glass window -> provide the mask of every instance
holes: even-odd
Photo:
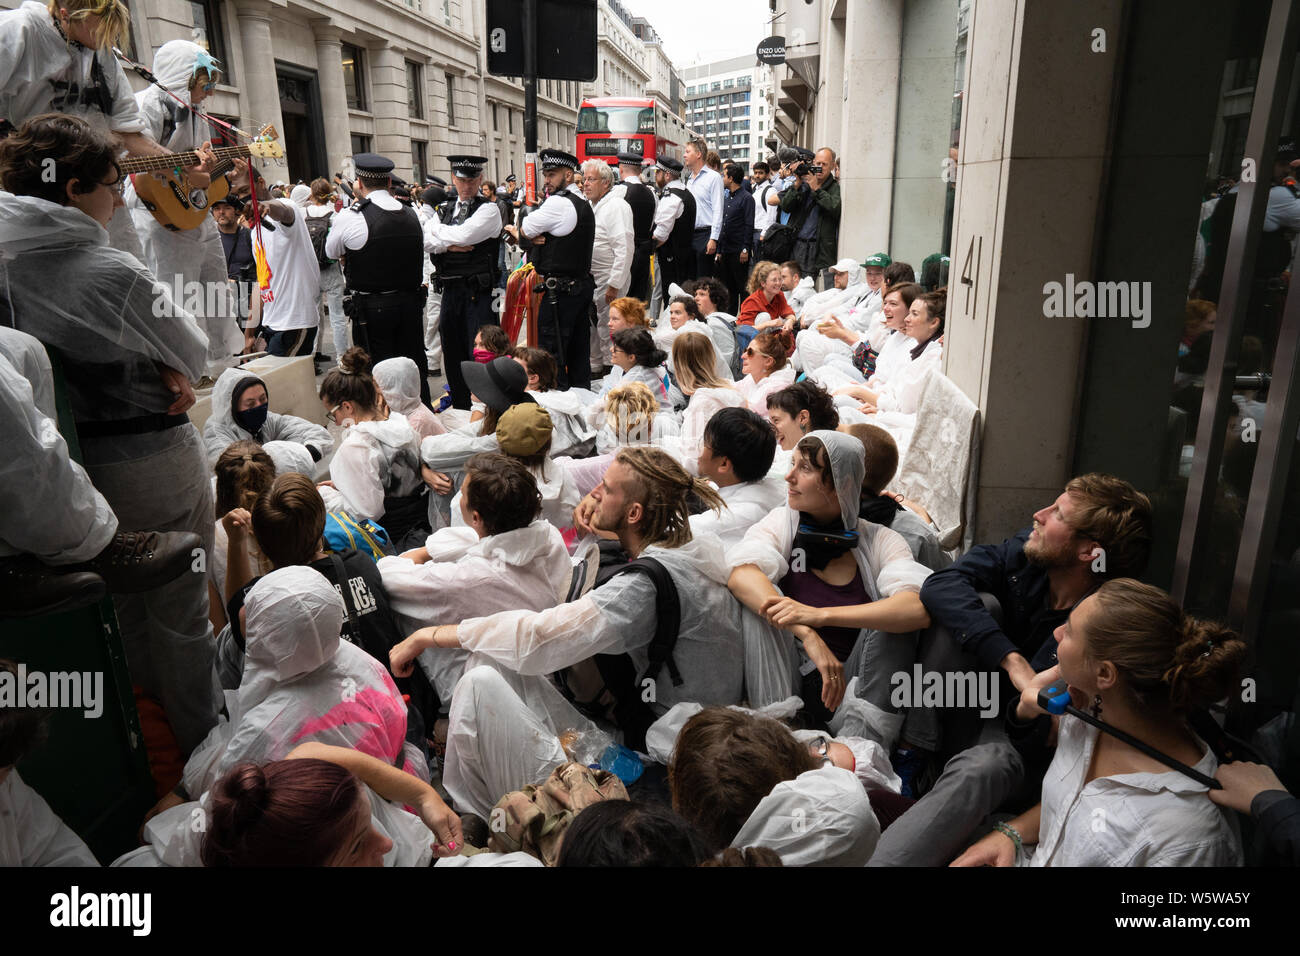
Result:
[[[508,123],[508,133],[513,134],[514,132],[514,126],[513,121],[514,111],[510,108],[506,106],[506,112]]]
[[[341,50],[345,89],[349,109],[365,110],[366,106],[363,77],[364,69],[363,53],[361,49],[349,44],[341,44]]]
[[[587,106],[579,111],[577,132],[582,133],[608,133],[619,134],[654,133],[654,107],[595,107]]]
[[[498,111],[498,105],[494,102],[491,106],[492,127],[494,131],[499,130]]]
[[[428,170],[427,161],[427,142],[412,139],[412,181],[417,184],[421,184]]]
[[[367,135],[351,134],[351,144],[353,154],[363,153],[371,151],[372,138]]]
[[[447,96],[447,121],[449,126],[455,126],[456,122],[455,103],[455,88],[454,75],[446,72],[445,77]]]
[[[734,78],[728,78],[723,82],[723,87],[729,89],[734,87],[735,83]]]
[[[222,81],[226,83],[231,82],[229,78],[230,61],[226,53],[219,6],[216,0],[192,0],[189,4],[192,17],[192,26],[190,38],[194,43],[202,47],[220,62],[222,69],[227,71]]]
[[[424,117],[423,96],[423,70],[420,64],[410,61],[406,61],[406,70],[409,117],[421,119]]]

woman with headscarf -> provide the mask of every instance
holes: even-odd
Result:
[[[816,669],[806,676],[803,697],[815,716],[828,721],[844,697],[843,665],[861,639],[859,696],[869,705],[871,732],[887,748],[891,747],[903,721],[890,702],[890,674],[912,666],[916,645],[911,633],[929,625],[929,616],[919,598],[920,587],[930,570],[915,562],[906,541],[894,531],[859,519],[858,512],[865,467],[863,443],[838,431],[809,432],[796,446],[792,468],[786,478],[788,503],[753,526],[726,558],[732,570],[728,585],[737,599],[777,627],[792,632]]]
[[[237,441],[255,441],[263,445],[273,441],[291,441],[302,445],[314,461],[319,461],[334,445],[326,427],[292,415],[271,412],[269,406],[269,392],[263,380],[245,369],[231,368],[220,373],[211,395],[211,413],[204,426],[203,435],[209,461],[212,466],[229,445]]]
[[[124,197],[144,251],[143,261],[163,283],[176,290],[208,336],[208,367],[214,371],[228,357],[240,351],[243,345],[227,277],[226,261],[215,221],[208,215],[194,229],[178,230],[161,224],[128,181]],[[209,143],[215,132],[196,110],[222,76],[219,64],[199,44],[179,39],[164,43],[154,55],[152,70],[163,88],[151,84],[135,96],[147,133],[170,152],[187,152]],[[192,187],[208,187],[207,176],[188,175]]]

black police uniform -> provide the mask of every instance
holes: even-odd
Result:
[[[439,328],[444,358],[444,367],[454,407],[468,410],[471,406],[471,394],[461,371],[460,362],[473,359],[473,342],[479,326],[495,323],[493,290],[499,275],[498,263],[500,240],[499,233],[493,238],[477,243],[467,252],[445,252],[430,255],[436,270],[435,288],[442,293]],[[437,207],[436,214],[441,223],[449,225],[454,223],[457,198],[447,199]],[[460,222],[467,222],[482,205],[495,203],[477,194],[467,205]]]
[[[696,259],[693,241],[696,206],[695,197],[683,183],[675,182],[665,187],[665,195],[669,192],[679,196],[683,203],[683,210],[658,253],[663,284],[663,301],[668,302],[670,285],[675,282],[679,284],[694,277]]]
[[[344,303],[346,312],[353,322],[353,340],[366,350],[374,363],[395,357],[409,357],[418,368],[422,403],[429,404],[428,367],[423,338],[423,318],[426,290],[423,284],[423,233],[417,214],[407,203],[392,211],[383,210],[366,198],[353,203],[349,208],[364,218],[369,234],[363,248],[347,251],[343,258],[343,268],[346,284]],[[359,169],[370,168],[365,161],[367,153],[354,159]],[[374,168],[383,169],[382,163],[376,163]]]
[[[623,197],[631,207],[633,215],[634,249],[630,277],[629,296],[646,301],[650,299],[650,258],[654,250],[653,233],[656,200],[653,191],[643,183],[624,180],[618,184],[623,190]],[[619,153],[619,160],[640,163],[641,156]]]
[[[568,235],[557,237],[546,234],[546,243],[531,248],[530,260],[543,283],[544,293],[538,315],[539,345],[556,357],[559,388],[590,387],[589,345],[594,309],[593,301],[594,281],[590,271],[595,233],[594,213],[589,202],[567,188],[553,198],[572,203],[577,215],[576,225]],[[543,163],[547,165],[547,153],[563,157],[557,164],[577,169],[577,158],[555,151],[543,151]]]

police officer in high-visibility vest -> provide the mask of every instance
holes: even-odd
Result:
[[[486,157],[469,155],[448,156],[452,172],[456,195],[443,201],[424,225],[424,249],[430,253],[435,269],[434,290],[442,295],[439,325],[445,370],[454,408],[467,410],[471,407],[470,392],[461,372],[461,362],[473,360],[473,342],[479,326],[496,322],[493,293],[499,273],[499,253],[502,219],[498,204],[480,194]]]
[[[389,193],[393,161],[375,154],[366,153],[353,156],[357,177],[353,187],[357,200],[335,216],[326,240],[326,255],[342,261],[345,280],[344,309],[352,321],[353,342],[366,349],[374,363],[393,357],[412,358],[420,372],[421,400],[429,405],[428,367],[423,338],[423,315],[426,290],[423,284],[423,235],[417,213]]]
[[[532,242],[530,261],[543,281],[544,294],[538,316],[539,344],[556,358],[559,388],[590,387],[589,345],[594,313],[591,265],[596,223],[592,207],[573,180],[580,164],[575,156],[559,149],[544,149],[539,155],[549,198],[522,221],[520,227],[508,226],[506,230],[517,240],[520,234]]]
[[[653,231],[656,208],[656,198],[653,190],[642,182],[643,159],[639,153],[618,152],[619,165],[618,174],[620,181],[614,188],[631,207],[633,215],[634,247],[629,296],[648,302],[650,298],[650,259],[654,248]]]

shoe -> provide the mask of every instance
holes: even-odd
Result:
[[[104,579],[91,571],[65,571],[45,565],[30,555],[19,555],[0,559],[0,617],[18,618],[66,612],[95,603],[105,596],[107,589]]]
[[[891,765],[902,781],[901,795],[918,800],[921,795],[919,785],[929,761],[930,752],[919,748],[907,748],[897,747],[890,756]]]
[[[101,575],[110,593],[125,594],[149,591],[173,580],[183,573],[199,573],[191,570],[195,557],[202,554],[200,536],[190,532],[118,532],[107,547],[95,558],[80,567]]]
[[[320,363],[331,363],[335,361],[331,356],[325,355],[319,352],[316,352],[313,357],[314,361]]]
[[[196,382],[192,383],[192,387],[196,390],[209,389],[215,386],[215,380],[211,377],[205,374]]]

